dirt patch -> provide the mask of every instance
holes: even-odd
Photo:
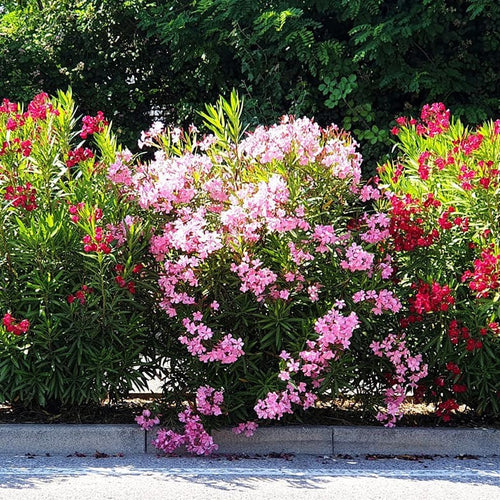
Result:
[[[90,424],[133,424],[135,416],[141,413],[142,409],[151,401],[138,399],[134,399],[115,404],[107,404],[105,403],[100,406],[89,406],[74,408],[65,408],[55,411],[49,411],[45,409],[28,409],[6,404],[0,405],[0,423],[53,423]]]

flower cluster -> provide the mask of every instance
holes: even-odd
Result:
[[[250,260],[249,255],[245,253],[240,264],[233,263],[231,266],[231,271],[237,273],[242,283],[239,289],[243,292],[249,291],[253,293],[259,302],[265,300],[266,289],[268,286],[274,284],[277,279],[277,275],[269,269],[261,266],[263,263],[258,259],[254,259]]]
[[[473,262],[474,267],[473,271],[467,270],[462,276],[462,281],[464,282],[470,279],[469,288],[475,293],[477,298],[487,298],[500,287],[500,255],[496,254],[492,249],[486,249],[481,252],[481,256]]]
[[[203,316],[201,312],[195,312],[192,317],[192,321],[188,318],[184,318],[182,322],[187,334],[179,337],[180,343],[186,345],[188,350],[193,356],[197,356],[203,363],[218,361],[224,364],[229,364],[233,363],[239,358],[244,355],[243,346],[243,342],[241,338],[236,339],[230,334],[224,335],[209,351],[205,345],[206,341],[210,341],[214,335],[213,330],[202,322]]]
[[[296,155],[299,165],[305,165],[316,160],[330,170],[331,174],[341,179],[352,179],[354,186],[358,184],[361,177],[360,173],[361,155],[356,151],[354,143],[347,144],[342,136],[338,134],[338,129],[333,126],[326,130],[322,130],[318,125],[306,118],[295,119],[285,115],[280,124],[269,127],[257,127],[253,134],[244,140],[242,144],[242,150],[251,157],[256,159],[261,163],[268,163],[285,160],[287,156]],[[322,145],[320,139],[322,135],[326,135],[326,141]]]
[[[94,229],[94,234],[92,235],[87,234],[83,237],[82,242],[84,246],[83,248],[86,253],[96,252],[99,253],[108,254],[111,252],[111,248],[110,244],[114,239],[111,233],[105,232],[101,226],[96,226]]]
[[[179,421],[184,424],[184,433],[180,434],[171,430],[161,429],[157,432],[156,436],[152,443],[156,448],[167,454],[172,454],[178,447],[185,446],[187,451],[199,455],[209,455],[216,451],[219,447],[214,442],[212,437],[206,431],[201,421],[200,416],[195,413],[189,408],[179,414]]]
[[[60,111],[53,106],[47,93],[42,92],[34,97],[32,101],[28,105],[27,111],[25,113],[25,117],[31,117],[34,121],[47,119],[48,114],[59,116]]]
[[[93,151],[88,148],[79,147],[74,150],[68,151],[68,156],[66,162],[67,167],[70,168],[86,160],[94,158]]]
[[[82,119],[83,127],[82,125],[82,130],[80,133],[80,138],[85,139],[90,135],[103,132],[105,127],[109,125],[108,121],[105,119],[104,114],[100,111],[98,111],[95,117],[89,116],[84,116]]]
[[[458,152],[459,150],[465,154],[466,156],[470,156],[473,152],[479,149],[484,139],[484,137],[481,133],[477,132],[476,134],[472,134],[468,136],[462,140],[458,142],[458,145],[454,148],[454,152]]]
[[[300,369],[304,375],[313,379],[313,386],[318,387],[322,381],[320,377],[328,372],[330,360],[335,360],[343,350],[349,348],[351,339],[354,331],[359,325],[359,321],[355,311],[343,316],[339,310],[343,307],[343,302],[336,307],[333,307],[330,311],[316,321],[314,329],[318,336],[317,340],[307,340],[305,349],[298,354],[301,361]]]
[[[3,325],[7,331],[7,332],[12,333],[17,336],[19,336],[24,333],[27,333],[30,327],[30,323],[26,318],[18,322],[16,320],[10,313],[6,313],[3,317],[2,322]]]
[[[457,320],[451,320],[448,330],[448,334],[450,341],[453,345],[458,345],[461,341],[465,341],[465,349],[470,352],[483,347],[483,341],[479,339],[474,339],[471,335],[469,328],[460,324]],[[481,329],[481,336],[485,336],[488,334],[487,329]]]
[[[382,242],[388,239],[390,235],[389,229],[391,222],[387,214],[378,212],[374,214],[365,214],[362,219],[363,226],[366,226],[366,230],[360,234],[361,240],[366,243],[373,244]],[[388,255],[389,259],[390,255]]]
[[[126,150],[117,155],[117,159],[115,163],[111,164],[108,168],[107,175],[109,179],[113,182],[117,184],[122,184],[125,186],[130,186],[132,183],[132,179],[130,170],[126,164],[132,159],[132,155],[129,150]]]
[[[212,415],[216,416],[222,414],[221,405],[224,400],[223,391],[217,391],[213,388],[207,385],[198,388],[196,395],[196,407],[199,412],[203,415]]]
[[[68,207],[68,211],[71,216],[71,219],[75,224],[79,222],[80,218],[79,214],[83,211],[85,207],[85,203],[81,202],[80,202],[75,205],[70,204]]]
[[[28,105],[27,109],[22,115],[19,111],[19,104],[11,102],[7,99],[3,99],[0,108],[0,114],[3,113],[9,115],[6,122],[6,130],[14,131],[19,128],[23,127],[30,117],[33,121],[46,120],[48,115],[53,115],[58,116],[60,112],[52,104],[47,93],[40,93],[34,97],[32,101]]]
[[[143,430],[148,431],[152,429],[155,426],[160,424],[160,420],[158,416],[152,415],[150,410],[146,409],[141,414],[135,417],[136,422]]]
[[[247,437],[251,437],[254,434],[258,427],[258,424],[254,422],[250,421],[246,422],[242,422],[232,429],[233,434],[243,434]]]
[[[385,401],[387,406],[385,412],[379,412],[377,419],[382,422],[388,427],[393,427],[398,419],[402,417],[401,406],[405,399],[408,389],[416,388],[419,381],[427,376],[428,366],[422,362],[422,354],[412,356],[407,346],[404,334],[397,336],[391,333],[381,342],[374,341],[370,346],[376,356],[385,357],[391,362],[394,368],[394,375],[390,378],[391,386],[386,389]]]
[[[117,274],[115,277],[115,282],[122,288],[126,288],[131,294],[135,294],[136,291],[135,286],[135,282],[131,280],[127,281],[124,279],[123,274],[125,270],[125,266],[121,264],[118,264],[114,267]],[[139,273],[143,267],[140,265],[138,265],[133,268],[132,272],[135,274]]]
[[[427,313],[444,312],[448,311],[449,307],[455,303],[455,300],[448,285],[441,285],[436,282],[431,283],[421,282],[412,284],[411,288],[416,290],[416,295],[409,300],[410,308],[410,312],[420,315]]]
[[[455,399],[449,399],[439,403],[438,407],[436,411],[436,416],[441,417],[444,422],[449,422],[451,419],[454,411],[458,410],[459,406]]]
[[[2,103],[0,106],[0,113],[4,113],[9,115],[12,113],[17,113],[20,106],[16,103],[10,102],[8,99],[4,98],[3,100],[2,98]]]
[[[424,105],[421,112],[421,117],[422,123],[417,125],[417,133],[421,135],[425,134],[430,137],[440,134],[448,130],[450,123],[450,111],[446,109],[445,105],[442,103],[435,103],[431,105]]]
[[[392,209],[390,213],[391,219],[389,230],[395,250],[398,251],[411,251],[421,247],[429,247],[439,239],[439,231],[435,228],[428,230],[425,225],[425,219],[424,210],[430,206],[439,206],[440,202],[431,196],[422,203],[417,199],[413,198],[410,194],[407,194],[401,198],[395,195],[391,197],[391,203]]]
[[[6,140],[1,143],[0,152],[0,157],[4,156],[8,154],[20,154],[25,158],[30,156],[32,149],[32,141],[28,139],[26,140],[21,140],[18,136],[8,141]]]
[[[453,226],[457,226],[465,232],[469,230],[469,218],[467,217],[463,218],[458,216],[453,217],[450,221],[450,216],[456,211],[455,207],[449,206],[442,214],[437,221],[439,226],[444,230],[450,230]]]
[[[395,297],[392,291],[383,289],[378,292],[374,290],[360,290],[353,295],[353,301],[356,303],[366,301],[373,303],[374,305],[371,311],[374,315],[381,315],[385,311],[389,311],[397,313],[402,309],[402,305],[399,299]]]
[[[37,190],[28,182],[23,185],[14,186],[16,187],[10,185],[6,187],[4,198],[5,200],[12,201],[12,206],[24,208],[27,211],[32,211],[37,208],[36,199]]]
[[[280,379],[287,382],[286,389],[279,391],[270,391],[264,399],[259,399],[254,408],[259,418],[266,419],[281,419],[285,413],[293,414],[293,403],[306,409],[314,405],[317,397],[308,387],[305,382],[294,382],[293,379],[301,374],[309,379],[313,388],[318,388],[330,369],[330,362],[338,358],[344,349],[348,349],[353,332],[360,325],[356,314],[352,312],[346,316],[342,315],[339,311],[345,304],[339,300],[338,305],[316,321],[314,329],[318,336],[316,341],[307,340],[305,349],[299,353],[298,359],[294,359],[289,352],[282,351],[280,357],[285,365],[279,375]]]
[[[82,285],[81,289],[76,292],[73,294],[68,295],[67,300],[68,303],[71,304],[77,300],[83,305],[86,301],[86,297],[88,294],[92,294],[94,291],[92,287],[88,287],[87,285]]]
[[[294,410],[291,404],[296,404],[306,409],[314,405],[317,397],[314,393],[307,391],[305,383],[300,383],[296,388],[293,384],[288,383],[285,390],[269,392],[264,399],[259,399],[254,409],[258,417],[262,419],[274,419],[278,420],[282,418],[284,414],[292,414]]]
[[[400,131],[400,127],[415,127],[417,135],[432,137],[441,134],[449,129],[450,123],[450,112],[443,103],[434,103],[430,105],[427,104],[423,106],[420,117],[420,123],[415,119],[409,119],[405,117],[399,117],[396,121],[398,126],[393,128],[391,132],[395,135],[398,135]]]
[[[372,269],[374,258],[373,254],[364,250],[361,246],[353,242],[346,250],[345,259],[340,262],[340,266],[344,269],[348,270],[352,272],[359,271],[369,271]]]

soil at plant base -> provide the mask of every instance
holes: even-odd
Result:
[[[90,406],[75,408],[63,408],[57,411],[49,411],[45,409],[28,409],[12,405],[0,404],[0,423],[60,423],[83,424],[133,424],[135,416],[141,413],[144,408],[150,407],[154,400],[151,395],[124,400],[119,403],[104,403],[99,406]],[[365,412],[352,401],[337,401],[324,404],[319,408],[312,408],[300,414],[296,414],[293,419],[289,416],[278,422],[270,422],[263,425],[291,425],[296,424],[319,425],[369,425],[380,426],[372,414]],[[444,422],[435,415],[434,405],[417,404],[410,402],[404,405],[404,416],[398,423],[398,427],[481,427],[500,428],[500,417],[484,415],[481,416],[462,408],[453,416],[450,422]]]
[[[51,411],[43,408],[36,408],[30,409],[16,405],[4,404],[0,404],[0,424],[11,423],[60,423],[83,424],[129,424],[134,423],[134,419],[152,401],[140,399],[132,399],[117,403],[111,404],[106,402],[99,406],[69,407]]]

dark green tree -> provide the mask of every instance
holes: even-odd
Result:
[[[398,115],[415,113],[425,102],[442,101],[467,122],[474,123],[500,115],[500,36],[497,27],[500,21],[500,4],[495,0],[233,0],[120,1],[116,0],[26,0],[4,2],[4,12],[0,19],[0,94],[16,100],[27,100],[38,90],[54,91],[71,85],[83,112],[90,113],[100,108],[110,116],[128,144],[133,145],[139,133],[155,117],[168,123],[187,124],[195,119],[194,112],[234,87],[246,98],[246,120],[252,124],[273,122],[283,114],[311,115],[323,124],[334,122],[352,131],[362,143],[365,158],[375,159],[388,150],[390,122]]]
[[[100,109],[113,121],[121,140],[131,144],[136,142],[140,130],[148,127],[151,121],[151,109],[159,106],[154,97],[161,94],[165,79],[169,77],[167,56],[164,48],[151,37],[146,41],[145,33],[136,25],[142,2],[109,0],[81,0],[77,1],[61,0],[27,0],[23,2],[5,2],[5,13],[0,18],[0,95],[15,100],[28,102],[34,94],[43,91],[53,94],[59,89],[72,88],[82,114],[93,114]]]
[[[186,90],[179,100],[182,105],[178,109],[182,114],[234,86],[247,96],[246,106],[252,122],[272,121],[284,113],[313,115],[323,124],[333,121],[353,131],[364,144],[364,154],[373,157],[387,149],[389,123],[399,114],[415,112],[426,102],[443,101],[468,122],[476,123],[499,112],[500,39],[497,27],[500,20],[500,4],[492,0],[285,0],[248,2],[244,0],[176,0],[168,2],[154,2],[140,12],[141,24],[150,35],[159,37],[168,49],[176,79],[183,80]]]

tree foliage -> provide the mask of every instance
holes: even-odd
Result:
[[[151,118],[149,111],[153,107],[155,116],[169,123],[186,123],[204,102],[211,102],[234,87],[246,98],[246,119],[254,124],[275,121],[281,114],[314,115],[322,125],[333,121],[352,131],[364,144],[364,157],[373,157],[386,149],[388,124],[397,114],[415,112],[426,102],[443,101],[459,116],[473,124],[496,116],[499,109],[499,37],[500,5],[494,0],[310,0],[187,0],[154,1],[82,0],[77,2],[46,0],[27,0],[23,2],[5,2],[8,11],[0,22],[0,93],[18,99],[24,99],[42,88],[50,92],[71,84],[85,113],[102,106],[109,116],[116,109],[115,123],[124,130],[127,143]]]
[[[144,33],[136,27],[141,2],[108,0],[42,0],[34,1],[29,0],[21,2],[9,2],[4,4],[5,11],[0,21],[0,96],[27,102],[32,95],[43,90],[54,95],[57,90],[71,87],[83,114],[94,114],[99,109],[112,119],[122,139],[130,143],[136,140],[138,131],[150,125],[150,109],[156,105],[154,96],[163,86],[162,80],[167,74],[160,69],[167,67],[162,48],[152,40],[144,44]]]

